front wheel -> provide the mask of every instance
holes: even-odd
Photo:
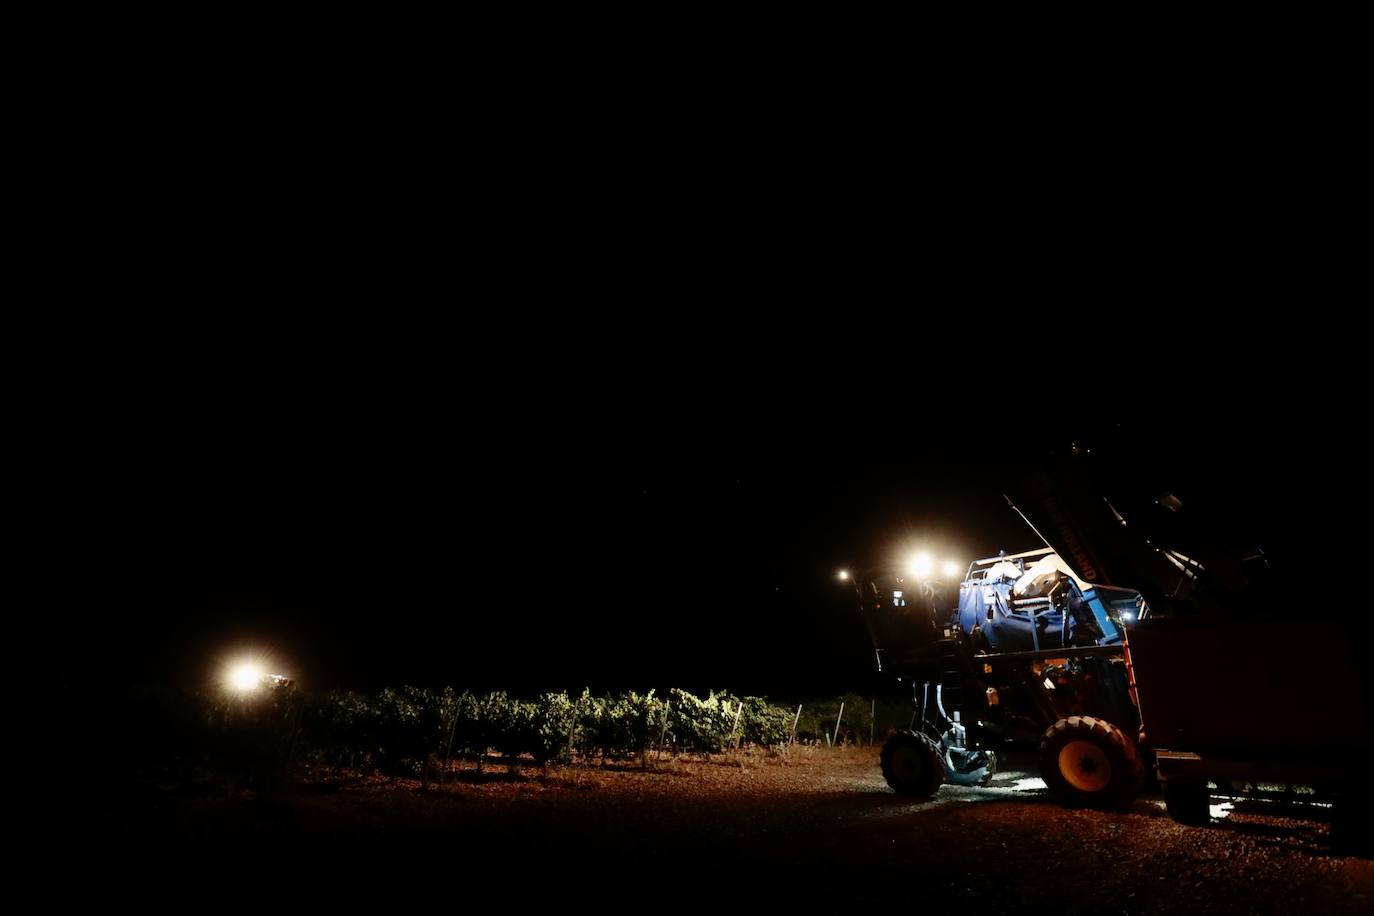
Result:
[[[911,732],[897,732],[887,739],[882,750],[880,759],[882,772],[888,784],[897,794],[925,798],[934,794],[945,779],[944,762],[939,748],[927,735]]]
[[[1136,746],[1119,728],[1104,720],[1083,716],[1073,716],[1058,721],[1046,731],[1041,741],[1039,758],[1042,776],[1052,796],[1067,806],[1107,808],[1128,804],[1139,791],[1144,778],[1143,767]]]

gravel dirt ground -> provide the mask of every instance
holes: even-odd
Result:
[[[269,798],[227,797],[220,789],[149,785],[53,815],[47,834],[65,849],[103,847],[173,869],[212,863],[216,872],[289,883],[306,881],[342,892],[419,874],[477,895],[496,889],[520,902],[636,902],[712,906],[719,902],[892,902],[923,912],[1173,914],[1374,913],[1374,861],[1330,854],[1324,811],[1250,802],[1214,806],[1211,826],[1188,829],[1169,820],[1158,796],[1143,796],[1127,810],[1109,812],[1061,809],[1025,765],[1003,770],[988,788],[943,787],[934,799],[918,802],[892,795],[879,773],[876,749],[793,749],[785,756],[745,754],[712,760],[666,760],[639,767],[524,767],[513,777],[497,764],[479,776],[469,767],[444,786],[421,792],[417,783],[376,780],[321,780]]]

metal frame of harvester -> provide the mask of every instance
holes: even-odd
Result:
[[[1108,626],[1103,636],[1083,645],[1070,638],[1070,597],[1083,594],[1065,577],[1045,596],[1010,601],[986,612],[1003,614],[1005,622],[1022,624],[1020,637],[1030,639],[1029,648],[1016,650],[993,646],[982,620],[969,627],[970,614],[947,608],[943,588],[890,571],[872,571],[852,579],[873,642],[879,672],[909,686],[915,708],[910,729],[891,735],[883,749],[882,768],[888,783],[900,794],[929,796],[944,782],[970,786],[986,782],[996,772],[998,751],[1014,747],[1039,747],[1045,784],[1066,804],[1106,806],[1126,801],[1138,791],[1144,774],[1134,737],[1140,724],[1131,695],[1129,660],[1118,604],[1140,607],[1136,593],[1118,589],[1114,604],[1095,589],[1088,592]],[[973,561],[960,585],[962,595],[981,588],[1005,596],[1011,589],[987,583],[987,571],[1020,568],[1053,552],[1047,548]]]
[[[1147,774],[1159,778],[1169,814],[1182,823],[1207,823],[1211,796],[1270,795],[1333,804],[1333,845],[1368,852],[1374,805],[1367,763],[1374,751],[1373,692],[1342,603],[1313,601],[1312,582],[1296,574],[1276,575],[1264,551],[1198,527],[1172,493],[1124,487],[1076,447],[1068,461],[1020,481],[1017,504],[1009,502],[1046,548],[973,562],[963,580],[957,608],[936,582],[914,582],[892,569],[851,577],[874,644],[879,671],[909,685],[916,706],[910,729],[893,734],[882,749],[882,772],[897,793],[929,797],[945,781],[968,785],[989,780],[1003,748],[1034,747],[1050,794],[1066,804],[1112,808],[1134,799]],[[1059,573],[1031,599],[991,572],[1014,575],[1052,554]]]

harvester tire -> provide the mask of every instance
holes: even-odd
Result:
[[[1051,795],[1066,806],[1104,808],[1124,806],[1133,800],[1143,784],[1144,772],[1136,744],[1118,728],[1105,720],[1084,716],[1072,716],[1058,721],[1045,732],[1040,745],[1039,754],[1041,774]]]
[[[1335,854],[1374,858],[1374,791],[1362,786],[1348,785],[1343,787],[1333,806],[1330,833],[1330,841],[1332,850]]]
[[[1163,791],[1167,813],[1178,823],[1194,826],[1202,825],[1208,823],[1210,816],[1210,796],[1207,783],[1201,780],[1183,780],[1171,779],[1164,783]]]
[[[926,735],[907,731],[900,731],[888,738],[883,747],[880,758],[882,772],[889,786],[899,795],[927,798],[937,791],[944,780],[945,772],[943,756],[939,746]]]

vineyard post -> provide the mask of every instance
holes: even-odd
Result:
[[[795,735],[799,720],[800,714],[802,710],[802,704],[799,704],[796,713],[794,717],[794,721],[789,739],[789,744],[795,744]]]
[[[876,698],[871,698],[870,725],[870,747],[874,744],[876,709]]]
[[[729,741],[732,742],[736,741],[736,734],[738,730],[739,720],[743,705],[743,700],[739,700]],[[737,744],[735,748],[739,748]]]
[[[476,711],[477,724],[476,729],[480,736],[477,742],[478,747],[477,754],[477,773],[480,777],[483,771],[483,765],[486,754],[486,743],[489,736],[490,708],[490,694],[480,701]]]
[[[452,747],[455,737],[459,706],[456,697],[451,720],[450,733],[446,746],[444,757],[444,773],[442,782],[447,781],[450,773],[450,764]]]
[[[611,696],[608,692],[606,699],[598,708],[598,716],[597,720],[603,737],[600,742],[599,755],[600,766],[604,769],[607,764],[607,754],[606,741],[604,737],[606,734],[606,720],[609,709]]]
[[[291,736],[288,741],[284,759],[281,764],[281,770],[279,774],[274,774],[274,779],[279,777],[283,781],[287,779],[290,767],[290,763],[294,753],[296,745],[301,733],[301,722],[304,708],[303,703],[294,705],[294,709],[288,712],[289,718],[294,711],[294,727],[291,731]]]
[[[576,766],[578,762],[575,756],[576,735],[583,708],[581,700],[587,696],[587,690],[584,686],[583,695],[571,703],[571,714],[569,718],[568,743],[568,763],[574,767],[573,772],[574,785],[580,785],[581,775],[581,768]]]
[[[662,727],[656,755],[656,760],[661,759],[662,750],[666,739],[666,732],[668,725],[671,709],[671,694],[665,702],[664,711],[664,715]]]
[[[331,691],[329,698],[329,703],[326,708],[325,717],[325,721],[331,722],[334,721],[334,709],[338,702],[337,691]],[[338,766],[332,768],[337,776]],[[350,764],[352,763],[350,758]]]
[[[838,742],[838,733],[842,720],[844,709],[844,701],[842,700],[840,705],[836,727],[834,733],[834,737],[831,742],[831,746],[835,746]]]

